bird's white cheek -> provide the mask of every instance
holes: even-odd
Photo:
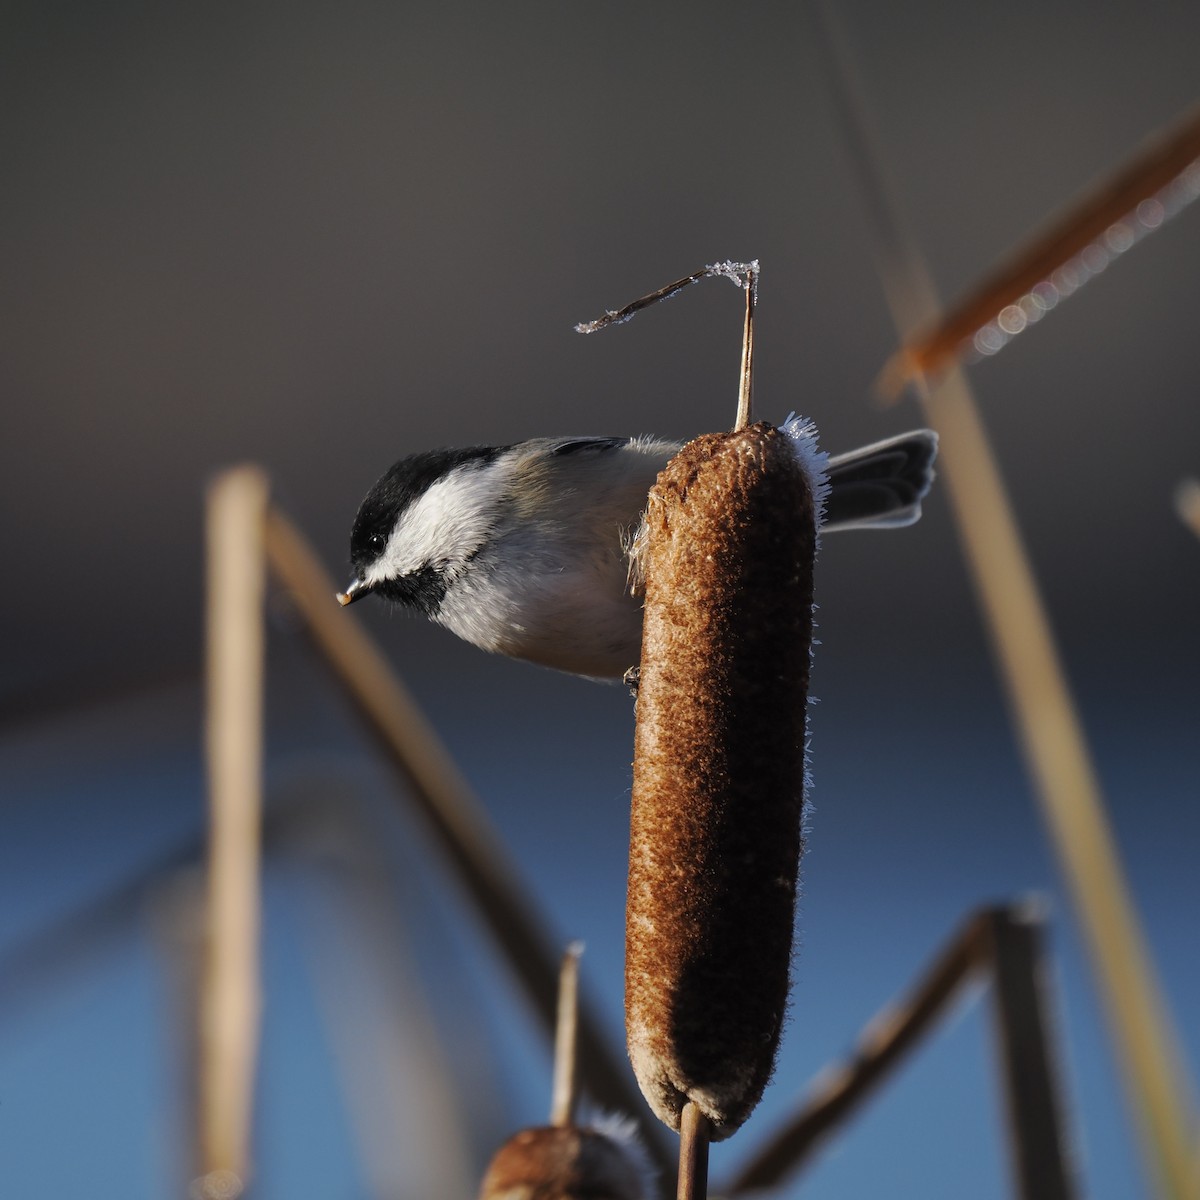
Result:
[[[365,583],[374,586],[394,576],[389,559],[380,558],[368,567],[365,573]]]
[[[391,579],[399,579],[417,569],[420,564],[413,560],[410,554],[405,553],[401,540],[394,533],[384,553],[367,569],[365,579],[367,583],[373,586]]]
[[[398,578],[429,566],[463,564],[491,535],[495,517],[512,472],[509,464],[497,463],[485,468],[468,465],[459,468],[434,484],[401,514],[380,558],[368,568],[367,581],[373,583]]]

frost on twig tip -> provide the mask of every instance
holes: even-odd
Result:
[[[708,276],[728,278],[740,288],[752,288],[757,299],[757,284],[760,271],[759,261],[757,259],[744,263],[739,263],[727,260],[721,263],[711,264],[705,269]]]
[[[708,277],[726,277],[742,288],[749,287],[756,293],[759,266],[757,259],[745,264],[728,261],[712,264],[637,299],[619,309],[606,311],[601,317],[574,325],[576,332],[590,334],[612,325],[625,323],[641,310],[661,301],[672,297],[691,284]]]
[[[630,320],[636,310],[631,311],[617,310],[607,310],[602,317],[590,321],[577,323],[574,327],[575,331],[582,334],[588,334],[596,332],[609,325],[622,324]]]

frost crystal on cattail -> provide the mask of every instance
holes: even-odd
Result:
[[[791,412],[780,427],[780,431],[792,439],[794,449],[798,462],[806,477],[813,502],[815,522],[818,531],[823,523],[825,514],[825,503],[830,491],[830,483],[826,473],[829,457],[828,451],[820,450],[816,426],[810,419]]]
[[[736,262],[729,260],[723,262],[706,265],[705,274],[715,277],[724,277],[732,281],[738,286],[742,288],[749,286],[757,287],[757,281],[760,271],[759,263],[756,259],[749,262]]]

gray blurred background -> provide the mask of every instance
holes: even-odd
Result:
[[[869,385],[895,345],[862,212],[824,96],[805,11],[789,4],[149,4],[7,3],[0,24],[2,494],[4,519],[0,884],[0,1170],[24,1197],[180,1195],[186,1173],[186,981],[179,972],[178,876],[203,828],[201,724],[202,489],[221,466],[254,459],[341,582],[356,503],[393,458],[423,448],[555,434],[692,434],[729,425],[736,396],[741,300],[727,282],[709,281],[623,327],[584,339],[571,326],[716,259],[761,259],[755,402],[762,417],[810,414],[833,452],[921,423],[911,403],[882,412]],[[912,530],[827,538],[819,564],[811,825],[792,1016],[775,1084],[744,1134],[713,1151],[714,1178],[736,1165],[974,904],[1040,891],[1052,902],[1064,1047],[1080,1160],[1090,1195],[1114,1200],[1147,1194],[1086,964],[1013,740],[943,495]],[[375,879],[328,811],[270,842],[265,1035],[259,1093],[258,1198],[467,1195],[498,1138],[545,1115],[550,1069],[530,1016],[415,824],[390,802],[391,784],[309,657],[284,606],[273,604],[268,782],[275,812],[332,802],[379,852],[370,918],[325,896],[330,878]],[[1200,468],[1200,211],[1186,211],[972,375],[1097,757],[1125,863],[1186,1050],[1197,1055],[1200,976],[1195,951],[1200,545],[1172,513],[1172,488]],[[1178,3],[1017,3],[1001,5],[838,3],[902,203],[945,295],[957,294],[1047,216],[1196,99],[1200,7]],[[559,936],[585,939],[584,979],[619,1047],[624,869],[633,710],[626,692],[491,658],[368,600],[360,612],[461,762]],[[787,1194],[998,1198],[1010,1194],[986,1019],[977,1005],[938,1039]],[[444,1040],[463,1144],[422,1132],[438,1105],[395,1085],[402,1134],[377,1136],[373,1161],[340,1080],[338,1023],[364,1029],[404,1012],[401,1045]],[[384,943],[408,948],[420,974],[386,985],[366,940],[373,920]]]

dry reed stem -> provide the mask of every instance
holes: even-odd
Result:
[[[940,436],[940,466],[968,562],[1045,819],[1080,920],[1125,1077],[1130,1110],[1135,1115],[1150,1176],[1165,1195],[1181,1200],[1197,1196],[1193,1167],[1194,1105],[1106,818],[1100,790],[1057,653],[1049,622],[970,388],[962,371],[953,367],[934,386],[922,378],[915,381],[927,417]],[[844,50],[835,41],[829,9],[814,2],[822,28],[829,80],[853,166],[867,199],[888,299],[900,337],[938,317],[939,302],[927,269],[892,200],[861,96]]]
[[[650,495],[646,521],[644,634],[637,708],[626,941],[626,1022],[628,1050],[644,1096],[660,1119],[677,1130],[685,1105],[692,1100],[711,1122],[713,1141],[728,1137],[749,1115],[770,1076],[787,999],[795,890],[800,852],[815,534],[812,492],[789,437],[760,423],[742,431],[698,437],[667,463]]]
[[[336,587],[302,534],[278,509],[271,508],[266,518],[266,548],[269,567],[289,591],[314,645],[407,786],[477,914],[496,941],[547,1031],[555,1029],[558,965],[551,940],[503,852],[503,844],[488,823],[481,806],[436,733],[351,610],[329,603]],[[592,1014],[581,1004],[578,1029],[580,1073],[597,1101],[623,1112],[635,1112],[640,1105],[624,1068],[610,1052]],[[646,1146],[660,1172],[670,1169],[671,1156],[653,1126],[647,1126]]]
[[[743,430],[752,423],[752,382],[754,339],[754,315],[758,275],[757,267],[751,266],[747,269],[745,288],[746,292],[742,355],[739,388],[739,399],[734,430]]]
[[[1042,945],[1043,922],[1035,904],[1015,909],[1000,909],[985,913],[987,948],[992,978],[993,1009],[997,1048],[1004,1088],[1012,1169],[1018,1195],[1024,1200],[1071,1200],[1077,1194],[1074,1166],[1068,1160],[1058,1057],[1051,1036],[1053,1012],[1048,997],[1050,986]]]
[[[674,296],[688,286],[706,278],[725,277],[735,282],[739,287],[746,286],[753,294],[755,289],[758,264],[756,260],[749,263],[737,263],[730,261],[708,265],[655,291],[638,298],[618,310],[609,310],[600,317],[590,321],[577,323],[574,328],[578,333],[587,334],[596,332],[613,325],[625,323],[640,311]],[[748,303],[752,305],[754,297],[752,293]]]
[[[579,969],[583,946],[581,942],[573,942],[564,954],[560,970],[554,1057],[554,1069],[550,1118],[551,1125],[566,1126],[573,1122],[577,1098],[577,1052]]]
[[[611,325],[624,323],[632,318],[636,313],[661,301],[672,297],[688,286],[712,274],[711,267],[705,267],[633,301],[617,310],[609,310],[602,316],[593,320],[576,324],[575,328],[577,332],[587,334],[596,332]]]
[[[1155,229],[1171,213],[1158,204],[1149,224],[1138,220],[1138,206],[1144,201],[1151,201],[1200,158],[1200,108],[1192,108],[1169,129],[1148,140],[1140,154],[1085,192],[1065,213],[1023,247],[1016,251],[976,288],[937,319],[924,318],[927,328],[906,338],[880,376],[879,391],[885,396],[895,400],[904,386],[922,376],[930,379],[958,360],[975,334],[1086,250],[1099,243],[1124,220],[1132,221],[1138,234]],[[1132,244],[1133,231],[1118,235],[1117,245]],[[1195,191],[1187,187],[1177,201],[1181,207]]]
[[[677,1200],[706,1200],[707,1194],[709,1122],[695,1103],[689,1102],[685,1107],[681,1118],[679,1167],[677,1181]]]
[[[202,1175],[192,1189],[198,1196],[239,1195],[247,1180],[253,1089],[260,1005],[259,970],[259,864],[261,829],[264,566],[262,540],[269,486],[263,473],[253,466],[226,471],[210,488],[207,505],[208,573],[207,630],[207,747],[210,817],[206,940],[200,1005],[199,1156]]]

